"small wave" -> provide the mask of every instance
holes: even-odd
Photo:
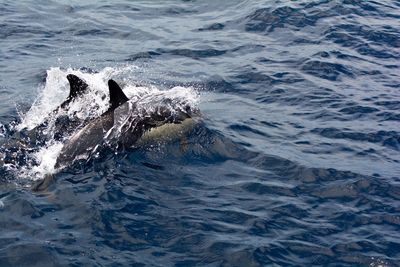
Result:
[[[395,150],[399,150],[400,146],[400,137],[398,133],[394,131],[388,131],[368,132],[370,133],[352,131],[349,129],[327,128],[316,128],[310,131],[313,133],[318,134],[324,137],[336,139],[347,139],[352,141],[365,142],[376,143],[380,143],[385,146]]]
[[[332,81],[333,81],[337,80],[340,76],[341,75],[345,75],[349,77],[354,77],[353,74],[354,72],[350,69],[342,64],[325,62],[321,61],[308,61],[302,66],[302,70],[307,73],[315,76],[318,77]]]

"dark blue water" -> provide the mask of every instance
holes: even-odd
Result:
[[[0,182],[0,266],[338,266],[400,266],[400,17],[400,4],[397,0],[374,1],[351,0],[329,1],[73,1],[6,1],[0,3],[0,105],[1,139],[6,141],[15,125],[35,120],[31,107],[53,92],[50,103],[63,101],[67,93],[54,79],[73,71],[89,77],[113,78],[119,82],[166,90],[177,87],[198,92],[202,121],[178,141],[149,144],[117,153],[110,152],[84,163],[76,163],[55,174],[53,183],[43,192],[36,193],[29,189],[35,178],[36,163],[22,161],[13,168],[2,168]],[[64,95],[55,93],[51,89],[65,91]]]

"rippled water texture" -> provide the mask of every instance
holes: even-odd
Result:
[[[49,141],[35,147],[36,159],[31,161],[19,154],[19,164],[0,168],[0,266],[328,266],[400,266],[400,74],[400,5],[398,1],[343,0],[339,1],[68,1],[6,1],[0,3],[0,142],[8,141],[16,130],[38,122],[68,95],[67,81],[62,77],[70,72],[83,76],[98,90],[106,90],[107,79],[115,79],[124,89],[138,87],[151,94],[155,92],[179,92],[190,98],[198,94],[202,120],[176,141],[148,142],[142,146],[115,153],[111,151],[91,160],[74,164],[56,174],[49,188],[36,194],[29,187],[40,175],[52,168],[57,152]],[[100,110],[107,107],[103,99],[95,98]]]

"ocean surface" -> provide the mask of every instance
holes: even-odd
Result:
[[[400,2],[396,0],[371,1],[367,0],[303,1],[276,0],[152,1],[17,1],[1,0],[0,8],[0,155],[14,159],[0,167],[0,266],[374,266],[400,266]],[[95,118],[108,108],[107,81],[114,78],[130,97],[159,100],[165,97],[182,101],[201,110],[198,123],[176,138],[151,140],[124,150],[109,150],[87,160],[77,160],[60,171],[54,168],[58,153],[68,138],[42,140],[27,150],[6,145],[23,137],[23,131],[36,128],[67,97],[69,88],[66,76],[71,72],[89,83],[92,92],[76,102],[73,112],[83,119]],[[38,192],[32,190],[33,185],[51,172],[55,177],[46,189]]]

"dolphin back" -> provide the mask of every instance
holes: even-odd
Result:
[[[110,147],[117,149],[131,147],[135,146],[144,134],[155,128],[168,124],[180,124],[187,119],[193,118],[193,111],[187,104],[174,101],[168,98],[163,98],[161,102],[159,98],[154,99],[150,96],[144,99],[135,100],[129,100],[115,81],[109,79],[110,108],[101,116],[91,121],[80,130],[73,134],[71,138],[65,143],[57,160],[56,168],[64,167],[78,159],[87,159],[92,153],[106,144]],[[165,130],[171,127],[164,127]]]
[[[112,128],[113,124],[113,117],[111,112],[100,117],[95,119],[88,123],[85,127],[80,130],[69,139],[63,147],[57,159],[55,167],[56,168],[64,167],[75,160],[82,158],[86,158],[93,152],[97,145],[101,144],[106,133]]]

